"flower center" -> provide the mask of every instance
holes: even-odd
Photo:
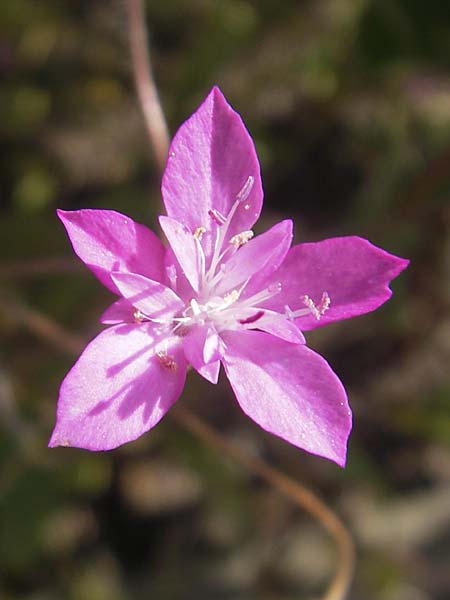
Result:
[[[256,323],[267,313],[267,309],[261,308],[262,303],[282,292],[282,284],[278,282],[271,285],[249,297],[240,298],[249,281],[250,277],[237,288],[233,288],[224,294],[226,270],[228,260],[254,237],[253,231],[245,230],[230,237],[228,234],[232,220],[241,205],[243,210],[248,210],[251,206],[246,202],[254,186],[254,178],[250,175],[238,194],[227,216],[222,215],[218,210],[212,209],[208,212],[213,226],[210,230],[215,236],[209,265],[201,242],[208,230],[205,225],[199,225],[193,233],[198,252],[200,275],[200,284],[198,293],[187,302],[183,311],[169,320],[163,319],[159,321],[136,310],[133,315],[136,323],[147,319],[165,325],[170,325],[173,334],[182,336],[186,334],[192,326],[211,323],[218,332]],[[285,306],[283,316],[290,320],[311,314],[319,321],[330,306],[330,296],[324,291],[318,305],[306,294],[301,299],[305,307],[292,311],[289,306]],[[167,271],[171,287],[176,290],[176,268],[172,265]],[[269,312],[274,316],[274,310]]]

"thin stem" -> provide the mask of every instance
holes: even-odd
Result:
[[[51,258],[17,260],[0,263],[0,277],[28,278],[39,277],[43,275],[52,275],[81,270],[82,264],[73,257],[49,257]]]
[[[151,146],[153,150],[158,168],[161,174],[164,170],[169,146],[169,134],[165,118],[162,110],[153,75],[149,55],[147,34],[143,4],[143,0],[126,0],[128,19],[130,47],[132,66],[135,84],[140,104],[143,114]]]
[[[334,538],[339,550],[339,564],[333,579],[321,600],[345,600],[352,580],[354,560],[354,547],[350,534],[334,512],[329,508],[309,489],[259,458],[251,455],[225,437],[185,407],[178,406],[170,413],[177,423],[203,441],[222,451],[252,473],[259,476],[296,504],[315,517]],[[50,342],[56,347],[72,356],[79,353],[84,347],[83,340],[67,331],[50,318],[15,301],[2,295],[0,299],[0,308],[38,336]]]
[[[54,320],[44,314],[21,303],[16,299],[0,291],[0,310],[3,311],[5,319],[11,318],[19,324],[23,326],[37,336],[46,340],[56,347],[72,355],[77,354],[82,350],[85,345],[84,341],[78,336],[69,332]]]
[[[350,534],[334,512],[329,508],[309,489],[259,458],[248,453],[239,446],[231,442],[188,409],[178,405],[170,414],[183,428],[189,431],[206,443],[222,451],[250,472],[259,476],[296,504],[305,510],[322,524],[325,529],[334,537],[339,549],[339,563],[334,577],[325,594],[321,600],[342,600],[346,597],[352,580],[354,561],[354,545]]]

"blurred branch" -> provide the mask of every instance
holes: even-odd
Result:
[[[37,336],[48,341],[58,348],[70,354],[77,354],[84,348],[85,344],[81,338],[67,331],[55,321],[40,312],[28,307],[21,303],[16,299],[0,291],[0,311],[4,313],[5,318],[13,318],[20,325],[22,325]]]
[[[354,560],[354,548],[351,536],[334,512],[323,503],[312,491],[259,458],[251,455],[225,437],[185,407],[177,406],[170,414],[177,423],[204,442],[222,451],[250,472],[260,477],[319,521],[322,525],[334,538],[339,549],[339,561],[336,573],[327,591],[321,600],[345,600],[352,580]],[[72,334],[48,317],[0,294],[0,308],[8,315],[13,317],[36,335],[50,342],[57,348],[72,356],[80,353],[85,345],[81,338]]]
[[[168,130],[153,77],[149,55],[147,34],[143,4],[143,0],[126,0],[129,32],[130,48],[133,72],[137,93],[144,118],[151,146],[153,150],[158,168],[162,175],[166,164],[169,145],[169,135]]]
[[[26,259],[0,263],[0,277],[30,278],[45,275],[51,275],[80,270],[83,264],[72,257],[52,257],[54,258],[32,259]]]
[[[354,555],[354,548],[351,536],[334,512],[330,509],[310,490],[290,477],[270,465],[258,457],[252,455],[245,451],[241,447],[230,441],[189,410],[177,404],[176,409],[169,414],[183,427],[206,443],[222,451],[251,473],[260,477],[320,522],[325,529],[335,538],[340,551],[338,568],[332,582],[322,600],[343,600],[346,596],[350,586],[353,573]]]

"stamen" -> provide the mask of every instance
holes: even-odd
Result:
[[[255,322],[258,320],[265,314],[263,310],[262,310],[249,317],[244,319],[240,319],[239,322],[241,324],[250,324]]]
[[[285,315],[289,320],[293,320],[295,318],[295,314],[294,313],[289,306],[290,305],[285,305],[284,309],[285,311]]]
[[[171,264],[166,267],[166,270],[167,276],[169,280],[171,288],[174,290],[176,289],[177,277],[177,273],[175,265]]]
[[[133,317],[135,321],[136,322],[140,323],[144,321],[145,320],[145,316],[140,310],[136,309],[133,313]]]
[[[205,227],[201,226],[200,226],[196,228],[193,235],[194,235],[194,237],[200,241],[202,238],[205,232],[207,231]]]
[[[227,220],[218,210],[214,209],[209,209],[208,212],[209,216],[214,220],[216,224],[220,226],[224,224],[225,224],[226,220]]]
[[[247,230],[233,236],[229,241],[229,243],[235,247],[237,249],[239,248],[250,240],[254,237],[254,232],[251,230]]]
[[[322,319],[321,318],[328,309],[330,305],[331,300],[327,292],[323,292],[321,299],[317,307],[312,300],[308,295],[304,295],[302,299],[305,305],[314,316],[318,320]]]
[[[250,175],[242,188],[236,197],[236,200],[240,202],[247,200],[252,190],[254,183],[254,177]]]
[[[224,308],[229,306],[235,302],[239,299],[240,293],[239,291],[235,289],[225,295],[223,299],[224,301]]]
[[[255,306],[264,301],[271,298],[281,292],[282,288],[282,284],[280,282],[270,285],[265,289],[258,293],[246,299],[241,301],[240,307]],[[247,281],[245,285],[249,282]]]
[[[196,316],[200,315],[202,311],[199,304],[196,299],[192,298],[190,302],[190,306],[192,310],[193,315]]]
[[[247,199],[253,187],[254,182],[254,178],[250,175],[242,188],[238,194],[235,201],[226,218],[221,213],[215,209],[211,209],[207,212],[213,220],[220,226],[217,230],[213,255],[210,264],[208,273],[205,280],[209,281],[214,278],[222,249],[223,244],[227,234],[228,229],[237,210],[241,203]]]
[[[156,352],[156,356],[163,367],[168,370],[172,372],[176,372],[178,368],[178,366],[173,356],[171,356],[164,352],[160,351]]]
[[[282,284],[281,282],[277,282],[277,283],[270,284],[267,289],[270,293],[277,294],[282,291]]]
[[[194,234],[194,239],[197,247],[198,253],[198,259],[199,263],[198,265],[200,276],[200,287],[202,288],[204,284],[204,281],[206,273],[206,260],[204,252],[202,246],[200,242],[200,238]]]

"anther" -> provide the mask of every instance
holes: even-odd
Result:
[[[171,264],[166,267],[166,272],[172,289],[176,289],[177,279],[177,271],[175,265]]]
[[[306,307],[307,307],[317,320],[320,320],[321,318],[328,309],[330,305],[331,300],[327,292],[323,292],[321,299],[318,305],[316,305],[311,298],[307,295],[303,296],[302,300]]]
[[[254,232],[251,230],[247,230],[233,236],[229,241],[229,243],[235,247],[237,249],[239,248],[250,240],[254,237]]]
[[[145,316],[140,310],[136,309],[133,313],[133,317],[135,321],[136,322],[140,323],[141,322],[145,319]]]
[[[156,352],[156,356],[158,359],[161,365],[166,369],[172,372],[176,372],[178,368],[178,366],[174,358],[164,352],[160,351]]]
[[[236,198],[237,201],[242,202],[246,200],[249,196],[252,190],[254,183],[254,177],[250,175],[242,188],[237,195]]]
[[[282,286],[281,282],[277,282],[277,283],[270,284],[267,289],[269,293],[274,294],[278,293],[282,291]]]
[[[239,299],[240,293],[239,291],[235,289],[228,293],[223,297],[223,299],[226,305],[230,305],[237,301]]]
[[[218,210],[214,209],[210,209],[208,212],[209,215],[217,225],[221,226],[221,225],[225,224],[226,220],[226,219]]]
[[[200,241],[206,231],[206,228],[202,226],[200,226],[196,228],[193,234],[195,238],[196,238]]]

